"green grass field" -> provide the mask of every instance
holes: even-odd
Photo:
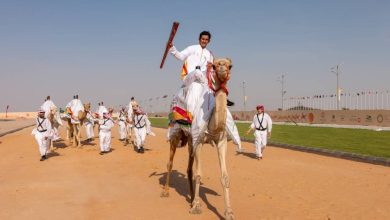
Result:
[[[335,128],[323,127],[297,126],[295,125],[273,125],[272,136],[269,141],[273,143],[279,143],[311,147],[333,150],[371,156],[390,158],[390,131],[376,131],[364,129]],[[249,126],[249,123],[243,123],[237,122],[237,126],[241,137],[253,140],[254,138],[253,134],[247,135],[246,132]],[[167,118],[150,118],[152,125],[158,127],[167,127]]]

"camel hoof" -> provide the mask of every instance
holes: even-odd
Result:
[[[195,202],[191,205],[193,206],[191,207],[189,212],[191,213],[189,214],[201,214],[202,212],[201,207],[199,202]]]
[[[232,210],[230,209],[226,211],[225,212],[225,219],[228,220],[234,220],[234,215]]]
[[[164,191],[161,192],[160,197],[165,198],[165,197],[169,197],[169,191],[164,190]]]

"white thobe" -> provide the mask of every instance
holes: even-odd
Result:
[[[100,129],[99,134],[100,144],[100,148],[101,152],[106,152],[110,151],[111,143],[111,130],[114,125],[114,124],[111,118],[107,119],[104,119],[100,121]]]
[[[66,108],[70,108],[72,112],[74,117],[71,118],[71,122],[74,124],[80,123],[80,120],[79,122],[78,117],[79,111],[84,111],[84,107],[82,101],[78,99],[73,99],[73,100],[69,102],[66,106]]]
[[[148,120],[146,115],[142,114],[136,115],[138,114],[134,115],[134,126],[135,140],[135,144],[138,149],[139,149],[144,146],[146,136],[147,132],[147,126]]]
[[[40,155],[42,156],[46,155],[49,149],[50,140],[52,137],[52,131],[51,124],[49,120],[45,118],[39,118],[39,116],[36,120],[36,129],[35,127],[32,134],[34,134],[39,147]]]
[[[90,112],[87,112],[85,124],[86,131],[86,135],[88,139],[90,139],[94,138],[94,132],[93,127],[94,129],[94,123],[95,119],[93,117]]]
[[[120,111],[118,114],[118,121],[119,129],[120,139],[125,139],[127,135],[126,126],[126,116],[124,111]]]
[[[269,134],[272,130],[272,121],[270,116],[266,113],[262,113],[254,115],[253,120],[250,126],[250,128],[255,129],[255,130],[254,134],[255,138],[256,156],[261,157],[263,156],[263,152],[267,144],[268,132]]]
[[[56,108],[56,106],[53,101],[49,100],[47,100],[42,104],[41,109],[43,109],[45,112],[45,118],[48,118],[51,110],[53,106],[54,107]]]
[[[173,103],[185,109],[192,114],[193,118],[191,129],[191,134],[195,148],[200,142],[201,137],[205,132],[215,104],[214,94],[208,86],[208,83],[206,75],[208,62],[213,62],[213,54],[206,48],[202,49],[201,45],[194,45],[188,47],[179,53],[174,45],[170,49],[170,53],[180,60],[185,61],[185,66],[189,73],[183,78],[183,86],[179,89],[178,93],[174,98]],[[228,108],[226,127],[226,131],[233,141],[237,146],[237,150],[241,151],[241,140],[236,125]],[[196,69],[197,65],[201,68]],[[167,138],[171,138],[169,134]]]
[[[213,56],[211,52],[206,48],[202,48],[199,44],[197,45],[193,45],[186,48],[183,51],[179,52],[176,48],[175,46],[172,46],[169,51],[174,56],[178,59],[182,61],[185,61],[185,65],[188,72],[188,73],[193,72],[196,68],[198,66],[200,67],[200,71],[205,73],[207,69],[207,63],[209,62],[213,62]]]
[[[99,118],[102,119],[103,119],[103,114],[104,112],[108,112],[107,108],[105,106],[101,105],[102,106],[99,106],[98,110]]]

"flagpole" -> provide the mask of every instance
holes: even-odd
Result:
[[[384,109],[384,100],[383,91],[381,91],[381,109]]]
[[[379,104],[379,98],[378,91],[376,91],[376,109],[375,107],[376,111],[379,107],[378,108]]]
[[[9,116],[7,115],[8,113],[9,106],[8,104],[6,107],[6,118]]]
[[[358,94],[360,93],[357,93],[355,97],[356,97],[355,102],[356,106],[356,110],[360,109],[359,108],[359,95]]]
[[[246,90],[245,81],[243,81],[243,100],[244,98],[243,102],[244,112],[246,111]]]
[[[284,81],[285,77],[285,74],[283,74],[279,77],[281,78],[276,81],[282,82],[281,83],[281,95],[282,101],[281,106],[282,112],[284,109],[284,102],[283,104],[284,99],[284,95],[286,92],[284,89],[284,85],[285,79]]]

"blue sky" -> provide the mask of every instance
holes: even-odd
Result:
[[[179,21],[180,25],[174,43],[179,50],[197,43],[198,34],[205,29],[213,33],[209,48],[216,57],[230,57],[233,61],[232,77],[229,83],[230,99],[237,103],[233,110],[243,109],[243,81],[248,98],[247,110],[261,102],[268,109],[275,109],[281,106],[281,86],[277,79],[282,73],[286,75],[286,97],[333,93],[336,89],[336,78],[329,68],[341,63],[340,85],[345,91],[376,90],[389,90],[390,74],[390,1],[245,1],[81,1],[37,1],[0,0],[0,111],[4,111],[6,104],[10,105],[12,111],[35,111],[49,94],[58,106],[63,106],[77,93],[84,102],[90,101],[96,109],[97,102],[102,101],[108,106],[127,104],[133,95],[139,100],[153,99],[154,110],[165,110],[167,104],[154,98],[174,94],[180,86],[180,69],[182,64],[169,55],[164,69],[160,71],[159,66],[167,38],[173,21]]]

